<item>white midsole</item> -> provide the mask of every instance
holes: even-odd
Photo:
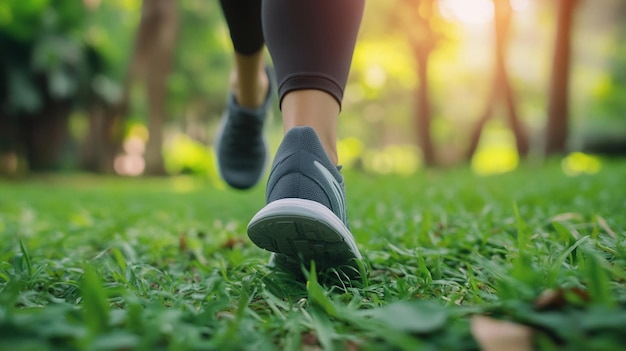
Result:
[[[341,220],[329,209],[325,206],[317,202],[309,200],[297,198],[286,198],[271,202],[258,212],[251,220],[248,226],[248,230],[258,222],[265,219],[273,217],[289,217],[310,219],[321,222],[335,230],[349,246],[352,252],[356,255],[358,259],[362,259],[353,236]]]

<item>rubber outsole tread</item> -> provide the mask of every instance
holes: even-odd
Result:
[[[287,256],[292,261],[301,262],[308,266],[311,260],[315,261],[318,268],[323,269],[348,264],[356,258],[361,259],[357,249],[345,241],[347,236],[352,237],[348,229],[330,211],[325,208],[321,211],[316,211],[307,200],[296,199],[278,200],[278,201],[269,205],[252,219],[248,227],[248,235],[253,243],[259,247],[277,254]]]
[[[318,263],[328,262],[345,261],[355,257],[350,251],[349,246],[333,228],[326,226],[323,222],[308,218],[280,217],[270,217],[257,222],[249,231],[249,235],[252,241],[259,247],[272,252],[289,256],[295,259],[297,258],[306,262],[314,260]]]

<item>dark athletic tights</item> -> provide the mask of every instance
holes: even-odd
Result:
[[[265,41],[274,64],[278,86],[279,102],[289,91],[307,89],[321,90],[330,94],[341,104],[364,6],[364,0],[220,0],[229,30],[235,51],[244,55],[251,55],[261,49]]]

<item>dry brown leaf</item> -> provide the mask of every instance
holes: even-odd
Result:
[[[224,319],[233,320],[235,319],[235,315],[232,313],[228,311],[221,311],[217,312],[216,316],[218,320]]]
[[[348,341],[345,342],[345,350],[350,351],[358,351],[359,349],[359,345],[357,342],[348,340]]]
[[[572,220],[581,220],[584,218],[581,214],[570,212],[566,213],[564,213],[558,214],[552,217],[550,220],[556,222],[564,222]]]
[[[206,265],[208,261],[207,260],[204,256],[201,248],[199,247],[195,248],[191,251],[191,252],[193,256],[200,264],[205,265]]]
[[[559,309],[566,305],[565,295],[562,289],[549,289],[542,292],[539,296],[534,302],[535,308],[539,310],[554,309]]]
[[[301,351],[321,351],[323,350],[319,342],[317,335],[314,331],[310,331],[305,333],[302,333],[301,338],[302,347]],[[359,345],[356,341],[348,340],[343,343],[343,350],[350,351],[359,351]]]
[[[532,329],[529,327],[508,321],[503,321],[484,316],[474,316],[471,320],[471,332],[474,337],[483,351],[524,351],[533,350]]]
[[[317,335],[314,331],[311,331],[301,334],[302,351],[321,351],[322,349],[319,342]]]
[[[534,301],[534,305],[536,309],[540,310],[557,309],[561,309],[567,305],[567,295],[570,294],[574,295],[583,301],[589,301],[590,297],[587,291],[576,287],[569,289],[558,288],[560,289],[549,289],[540,294],[540,296]]]
[[[246,243],[244,239],[240,238],[230,238],[226,240],[221,246],[222,249],[232,249],[236,247],[242,246]]]
[[[187,236],[186,232],[181,232],[179,236],[179,250],[180,252],[184,252],[187,251],[188,247],[187,242]]]
[[[599,216],[596,216],[596,219],[601,228],[605,230],[612,238],[616,238],[617,236],[615,232],[609,227],[606,221],[603,217]]]

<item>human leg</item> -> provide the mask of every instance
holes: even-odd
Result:
[[[234,188],[247,189],[255,185],[262,176],[267,162],[267,150],[263,135],[263,128],[271,101],[272,91],[268,72],[264,58],[264,42],[261,23],[261,0],[219,0],[228,26],[234,49],[234,63],[230,81],[231,92],[216,140],[216,149],[218,168],[223,179]]]
[[[363,8],[363,0],[270,0],[263,3],[263,27],[269,50],[276,70],[285,136],[276,154],[268,182],[266,197],[267,205],[253,217],[248,227],[248,234],[253,242],[260,247],[274,252],[273,260],[276,264],[290,270],[302,263],[306,266],[314,259],[318,268],[337,268],[341,266],[352,266],[346,273],[358,273],[355,262],[362,259],[348,226],[343,178],[337,167],[336,135],[337,121]]]
[[[261,106],[265,100],[269,82],[265,71],[264,48],[264,40],[261,21],[261,0],[220,0],[221,7],[228,26],[234,49],[234,68],[231,74],[231,88],[239,103],[242,107],[253,108]]]
[[[326,152],[334,164],[338,165],[338,158],[336,142],[337,134],[337,125],[340,107],[338,103],[333,96],[324,91],[313,89],[305,90],[292,90],[285,95],[282,105],[283,125],[283,129],[285,134],[294,127],[301,126],[310,126],[315,130]]]
[[[331,160],[337,164],[336,137],[337,123],[357,35],[363,11],[364,0],[306,0],[302,1],[282,0],[273,0],[263,2],[263,15],[262,24],[269,51],[274,63],[285,133],[294,126],[310,126],[314,128]]]

